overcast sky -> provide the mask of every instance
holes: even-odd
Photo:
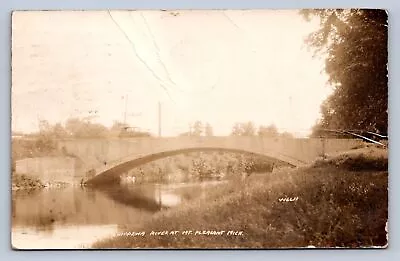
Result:
[[[312,59],[312,53],[304,43],[304,38],[318,27],[318,21],[306,22],[295,10],[277,11],[268,10],[238,11],[110,11],[17,12],[13,14],[12,73],[12,126],[14,131],[37,131],[39,119],[64,123],[67,118],[94,116],[92,120],[111,127],[114,120],[124,121],[125,100],[128,96],[127,124],[158,133],[158,101],[162,104],[162,135],[169,136],[188,131],[189,124],[197,120],[211,123],[216,135],[228,135],[235,122],[253,121],[257,125],[275,124],[281,131],[288,131],[300,136],[305,135],[319,116],[319,106],[330,92],[330,88],[326,85],[327,76],[323,71],[323,59]]]

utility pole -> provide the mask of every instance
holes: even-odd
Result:
[[[162,114],[161,113],[161,103],[159,100],[158,105],[158,136],[161,137],[162,135],[161,122],[161,118]]]
[[[124,120],[123,124],[124,122],[124,127],[126,127],[127,112],[128,98],[128,93],[125,97],[125,107],[124,116]]]

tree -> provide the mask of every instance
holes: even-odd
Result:
[[[52,128],[52,136],[57,139],[64,138],[69,136],[67,132],[64,127],[63,127],[61,123],[56,123]]]
[[[52,127],[48,121],[46,120],[39,120],[39,133],[42,134],[47,134],[51,132]]]
[[[288,132],[284,132],[279,135],[283,138],[290,138],[288,139],[294,138],[293,134]]]
[[[387,106],[388,99],[387,58],[388,54],[387,49],[388,32],[387,21],[387,14],[384,10],[362,9],[352,9],[348,10],[336,9],[324,9],[322,10],[305,10],[301,11],[306,19],[316,17],[320,19],[321,28],[310,35],[307,42],[315,51],[316,55],[326,54],[325,69],[329,77],[329,82],[333,87],[333,92],[321,106],[321,112],[322,116],[315,129],[321,128],[340,129],[358,129],[382,133],[387,133],[387,123],[388,119]]]
[[[242,123],[235,123],[232,129],[232,131],[231,135],[238,136],[254,136],[256,132],[256,127],[255,129],[254,123],[249,121],[250,122]]]
[[[77,118],[69,118],[66,123],[66,127],[65,127],[68,133],[73,136],[79,138],[85,138],[102,137],[106,136],[108,131],[106,127],[100,124],[94,123],[92,123],[88,121],[84,121]]]
[[[178,135],[182,137],[187,136],[191,136],[191,133],[189,132],[185,132]]]
[[[195,136],[201,136],[203,133],[203,125],[201,121],[197,121],[193,124],[192,129],[192,135]]]
[[[243,125],[243,136],[254,136],[256,132],[256,128],[254,124],[255,123],[248,121],[250,122],[248,122],[244,124]]]
[[[248,122],[243,125],[244,130],[243,135],[244,136],[254,136],[256,132],[256,128],[254,124],[252,122]]]
[[[54,151],[57,145],[52,134],[52,128],[48,121],[44,120],[40,120],[42,121],[39,121],[39,134],[36,139],[35,142],[34,146],[30,148],[29,149],[32,154],[36,151],[39,153],[50,153]]]
[[[121,132],[119,136],[120,137],[150,137],[152,136],[150,132],[146,131],[141,131],[135,128],[131,128],[129,127],[125,129],[127,130],[122,132]]]
[[[75,136],[81,131],[82,125],[81,121],[77,118],[70,118],[66,121],[65,126],[65,128],[70,135]]]
[[[109,131],[109,135],[113,137],[118,137],[122,134],[123,135],[126,131],[127,133],[127,125],[123,123],[118,121],[114,121],[113,125],[110,127]]]
[[[206,123],[205,130],[205,136],[213,136],[213,130],[212,126],[208,123]]]
[[[83,136],[92,138],[97,137],[104,137],[107,135],[108,131],[106,127],[104,125],[96,123],[92,123],[88,122],[89,123],[86,123],[84,131],[85,131]]]
[[[242,131],[241,124],[239,123],[235,123],[232,129],[232,131],[231,135],[235,136],[239,136],[242,135]]]
[[[266,127],[262,125],[260,127],[259,125],[258,136],[268,137],[271,137],[278,136],[278,132],[277,127],[273,124],[270,125]]]

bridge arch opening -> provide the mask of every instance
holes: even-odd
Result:
[[[298,162],[294,159],[292,160],[282,157],[275,155],[268,155],[245,150],[239,149],[235,149],[215,147],[195,147],[193,148],[186,148],[182,149],[165,151],[142,156],[132,156],[132,159],[126,159],[125,161],[113,164],[110,164],[109,168],[100,172],[94,174],[96,175],[85,182],[88,185],[92,185],[111,184],[119,182],[119,178],[121,174],[135,168],[150,162],[164,158],[186,153],[197,152],[223,152],[252,155],[258,156],[287,165],[292,167],[296,167]]]

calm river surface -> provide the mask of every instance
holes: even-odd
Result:
[[[79,187],[69,187],[61,189],[46,189],[31,192],[21,191],[13,192],[12,201],[12,247],[23,249],[60,249],[83,248],[90,246],[95,241],[115,235],[118,231],[126,226],[139,224],[164,208],[173,207],[192,199],[204,196],[206,187],[217,185],[222,182],[201,182],[203,183],[158,184],[143,184],[139,185],[133,184],[110,187],[106,189],[95,189]]]

